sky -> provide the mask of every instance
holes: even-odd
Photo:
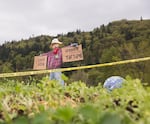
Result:
[[[78,28],[82,31],[90,31],[99,26],[103,24],[107,25],[108,23],[113,21],[125,19],[130,20],[140,20],[141,15],[143,19],[150,19],[150,0],[0,0],[0,44],[3,44],[5,42],[14,40],[17,41],[23,39],[27,39],[34,36],[44,35],[57,36],[57,34],[66,34],[67,32],[76,31]]]

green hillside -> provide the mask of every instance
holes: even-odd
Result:
[[[57,36],[64,44],[64,46],[68,45],[73,42],[77,42],[83,45],[84,60],[79,62],[64,63],[63,67],[70,67],[74,66],[87,65],[101,63],[111,62],[129,59],[144,57],[150,56],[150,20],[131,20],[133,21],[125,20],[116,21],[112,22],[107,25],[102,25],[96,28],[89,32],[85,32],[80,30],[76,30],[75,32],[69,32],[66,34],[60,34]],[[40,35],[42,36],[32,37],[26,40],[23,39],[19,41],[14,41],[8,42],[0,46],[0,73],[5,72],[23,71],[28,70],[32,70],[33,64],[33,57],[41,53],[49,51],[49,46],[50,42],[53,37],[51,36]],[[146,61],[148,62],[143,62],[131,64],[121,65],[109,67],[105,67],[96,69],[90,69],[81,71],[77,71],[67,72],[65,74],[70,77],[70,80],[82,80],[87,83],[91,85],[95,85],[99,82],[103,82],[107,77],[114,75],[119,75],[125,77],[127,74],[134,78],[138,78],[142,80],[142,82],[146,82],[150,84],[150,80],[149,76],[150,72],[150,61]]]

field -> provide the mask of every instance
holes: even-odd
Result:
[[[31,82],[20,82],[15,80],[11,80],[5,79],[0,81],[0,123],[9,124],[71,124],[150,124],[150,87],[143,87],[139,79],[132,79],[129,77],[126,78],[127,82],[120,89],[116,89],[111,92],[107,92],[99,82],[99,86],[86,86],[86,84],[80,81],[70,83],[66,86],[60,86],[57,82],[53,81],[49,81],[48,77],[44,77],[43,79],[38,81],[34,80]]]

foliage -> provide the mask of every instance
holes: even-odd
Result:
[[[24,82],[25,81],[19,82],[16,80],[10,80],[6,79],[0,82],[0,123],[4,124],[37,124],[42,123],[47,124],[51,123],[52,124],[98,124],[142,124],[140,123],[149,124],[150,122],[149,118],[150,114],[150,106],[149,102],[150,94],[150,88],[148,87],[144,88],[141,83],[139,79],[132,79],[129,77],[126,78],[127,82],[125,82],[123,87],[119,89],[115,89],[113,92],[108,92],[104,89],[100,83],[97,87],[91,86],[88,87],[85,83],[79,81],[70,83],[66,86],[60,86],[57,82],[48,80],[48,77],[45,77],[36,84],[36,80],[32,80],[29,85]]]
[[[63,42],[64,46],[68,45],[72,42],[76,42],[83,45],[84,60],[79,62],[64,63],[62,67],[67,67],[85,65],[101,63],[110,62],[121,60],[131,59],[135,58],[146,57],[150,55],[150,20],[134,20],[130,21],[123,19],[125,20],[116,21],[112,22],[107,25],[102,25],[96,28],[89,32],[83,32],[78,29],[77,31],[73,32],[69,32],[66,34],[59,34],[57,37]],[[40,35],[42,36],[32,37],[26,40],[21,40],[17,42],[16,41],[8,42],[0,46],[0,72],[23,71],[28,70],[32,70],[33,64],[33,57],[42,53],[50,51],[49,44],[53,37],[45,35]],[[101,76],[100,80],[95,80],[92,84],[90,80],[90,75],[92,71],[87,70],[81,74],[86,73],[86,82],[92,85],[94,85],[105,80],[108,77],[116,74],[125,77],[126,75],[130,75],[134,78],[138,78],[142,80],[142,82],[146,82],[150,83],[149,72],[150,74],[150,62],[142,62],[138,63],[123,65],[118,65],[114,67],[104,68],[96,70],[99,71],[99,75]],[[66,72],[65,74],[72,77],[72,80],[79,80],[80,71],[76,71],[74,72]],[[95,77],[98,73],[95,73]],[[93,75],[94,78],[94,74]]]

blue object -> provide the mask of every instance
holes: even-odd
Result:
[[[73,47],[78,47],[78,43],[71,43],[70,46]]]
[[[62,73],[60,72],[51,72],[50,75],[50,80],[57,80],[60,84],[64,86],[64,80],[62,78]]]
[[[107,78],[104,83],[103,87],[107,89],[109,91],[111,91],[116,88],[121,88],[122,84],[125,80],[125,79],[119,76],[112,76],[108,78]]]

